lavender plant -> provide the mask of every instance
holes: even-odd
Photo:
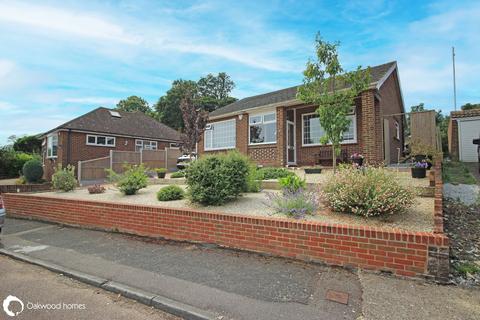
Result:
[[[296,190],[284,188],[281,193],[266,192],[268,206],[273,208],[277,214],[282,214],[297,219],[305,218],[306,215],[312,215],[320,208],[320,198],[318,192],[310,191],[301,188]]]

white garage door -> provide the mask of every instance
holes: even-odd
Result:
[[[459,129],[460,159],[461,161],[470,162],[477,162],[478,160],[477,145],[472,144],[472,140],[480,137],[480,119],[476,119],[468,120],[465,119],[459,122]]]

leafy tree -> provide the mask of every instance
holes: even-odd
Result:
[[[42,141],[39,137],[38,135],[28,135],[22,137],[16,138],[13,144],[13,149],[18,152],[33,153],[40,153],[41,149]]]
[[[198,82],[198,88],[200,96],[207,96],[212,97],[218,100],[222,100],[228,98],[235,85],[229,76],[225,72],[221,72],[216,76],[209,74],[206,76],[201,78]]]
[[[331,43],[322,40],[320,34],[317,34],[315,41],[316,49],[316,61],[309,60],[303,73],[304,77],[303,85],[298,88],[297,97],[305,103],[319,105],[316,111],[319,116],[319,120],[325,134],[320,140],[321,144],[332,143],[333,164],[334,172],[336,169],[336,159],[341,150],[340,145],[343,133],[349,128],[350,120],[347,116],[351,111],[351,106],[354,105],[354,100],[361,92],[367,88],[370,81],[370,74],[369,69],[363,71],[360,66],[354,72],[345,72],[340,63],[338,55],[339,42]]]
[[[480,109],[480,103],[474,104],[468,103],[466,104],[462,106],[461,105],[461,110],[465,110]]]
[[[206,125],[208,117],[208,113],[200,107],[198,105],[198,100],[196,96],[196,92],[192,91],[187,91],[185,95],[180,104],[181,111],[184,124],[184,130],[182,137],[183,149],[189,153],[194,151],[197,143],[198,143]]]
[[[139,111],[149,115],[151,114],[151,110],[149,105],[147,101],[140,97],[136,96],[131,96],[127,98],[119,101],[116,106],[116,109],[122,111],[130,112]]]
[[[157,113],[158,120],[167,125],[175,129],[182,129],[184,126],[182,115],[180,108],[180,104],[182,100],[188,92],[196,92],[197,88],[197,84],[195,81],[178,79],[180,80],[174,80],[171,88],[167,91],[166,95],[162,96],[154,106],[154,108]]]

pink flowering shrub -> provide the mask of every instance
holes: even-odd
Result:
[[[412,188],[401,185],[398,181],[398,177],[393,173],[382,168],[377,168],[371,167],[360,169],[350,167],[343,167],[333,176],[329,179],[323,188],[322,195],[326,204],[335,211],[359,215],[366,217],[377,216],[385,214],[393,214],[402,212],[413,205],[416,194]]]

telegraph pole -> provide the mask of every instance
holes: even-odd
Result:
[[[457,108],[456,89],[456,78],[455,61],[455,49],[456,48],[452,47],[452,54],[453,72],[453,85],[454,103],[454,109],[456,112]]]

